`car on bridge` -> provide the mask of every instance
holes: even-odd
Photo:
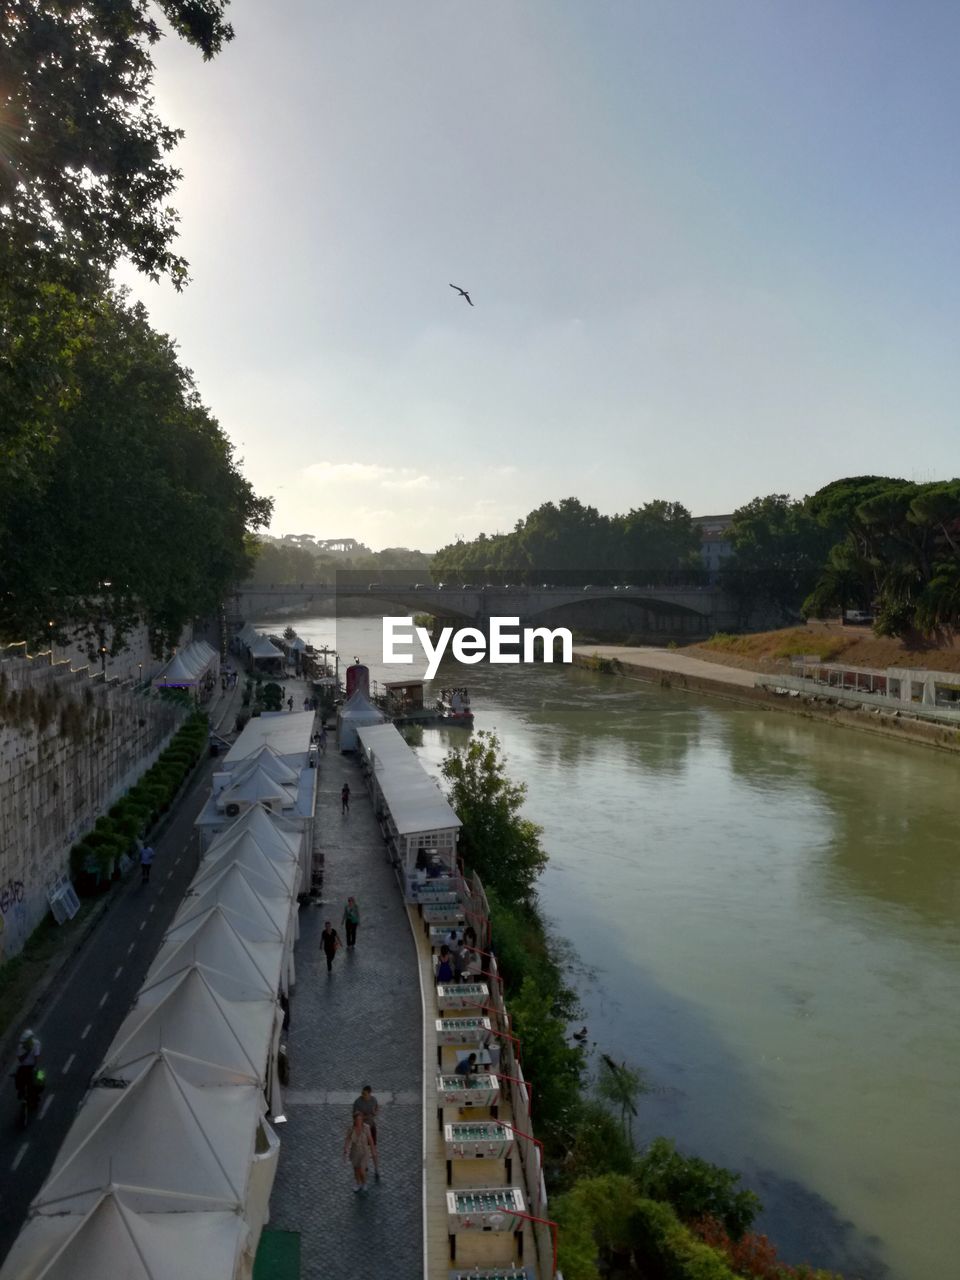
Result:
[[[373,583],[368,584],[367,591],[374,591],[383,590],[383,584],[379,583]]]

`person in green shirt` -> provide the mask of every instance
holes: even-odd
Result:
[[[342,920],[345,927],[347,948],[355,947],[357,930],[360,921],[359,908],[355,898],[350,896],[345,907]]]

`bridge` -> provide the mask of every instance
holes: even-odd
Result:
[[[625,587],[552,588],[528,586],[495,587],[413,586],[386,582],[352,586],[317,583],[262,586],[247,583],[238,587],[235,598],[238,615],[248,620],[297,611],[335,612],[348,602],[367,601],[375,612],[403,616],[425,612],[450,623],[472,624],[484,630],[491,616],[517,617],[522,625],[547,625],[661,636],[704,636],[719,630],[736,630],[740,620],[735,601],[719,586],[688,583]]]

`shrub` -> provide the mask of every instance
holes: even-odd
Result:
[[[71,848],[70,861],[71,878],[78,879],[87,873],[88,866],[96,862],[96,851],[85,841],[80,841]]]
[[[271,681],[262,687],[261,695],[265,709],[275,711],[279,711],[282,707],[283,690],[279,684]]]
[[[679,1220],[669,1205],[638,1196],[631,1222],[631,1236],[636,1257],[641,1267],[641,1273],[657,1280],[736,1280],[736,1274],[720,1253],[696,1238]]]
[[[667,1201],[684,1221],[688,1222],[708,1216],[720,1220],[733,1239],[739,1239],[749,1228],[762,1206],[758,1197],[751,1191],[737,1188],[740,1175],[699,1158],[678,1153],[673,1142],[664,1138],[656,1138],[636,1161],[634,1174],[639,1192],[653,1200]]]
[[[722,1223],[715,1218],[706,1217],[691,1224],[693,1232],[706,1243],[724,1254],[737,1275],[762,1280],[842,1280],[828,1272],[813,1269],[805,1265],[794,1266],[778,1261],[777,1249],[765,1235],[749,1232],[737,1240],[732,1239]]]
[[[533,1110],[536,1117],[538,1135],[547,1146],[562,1146],[575,1125],[583,1072],[583,1055],[579,1048],[568,1045],[565,1034],[565,1024],[553,1015],[551,997],[540,990],[529,976],[523,981],[520,992],[510,1003],[515,1030],[524,1047],[524,1074],[533,1087]]]
[[[564,1163],[563,1170],[564,1181],[568,1186],[577,1179],[594,1177],[610,1173],[629,1175],[632,1171],[635,1153],[619,1122],[600,1102],[585,1099],[579,1108],[572,1139],[572,1149]]]

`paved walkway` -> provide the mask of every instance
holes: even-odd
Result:
[[[323,906],[304,906],[296,955],[297,979],[288,1044],[292,1077],[284,1098],[288,1122],[279,1129],[281,1153],[271,1201],[271,1227],[302,1233],[302,1280],[366,1280],[384,1274],[395,1280],[414,1280],[423,1276],[422,1199],[422,1019],[416,950],[396,878],[385,858],[384,845],[357,764],[337,753],[332,734],[320,767],[316,846],[325,854]],[[381,1105],[378,1127],[382,1183],[371,1182],[367,1193],[354,1194],[352,1172],[342,1153],[352,1102],[364,1084],[370,1084]],[[318,937],[327,918],[345,938],[341,917],[349,894],[358,899],[361,915],[356,950],[339,952],[328,976]],[[347,780],[353,797],[349,817],[340,817],[340,789]]]
[[[685,655],[677,650],[643,646],[593,645],[576,645],[573,652],[589,656],[594,655],[618,661],[626,668],[634,667],[689,675],[739,687],[753,688],[759,672],[724,665]]]

